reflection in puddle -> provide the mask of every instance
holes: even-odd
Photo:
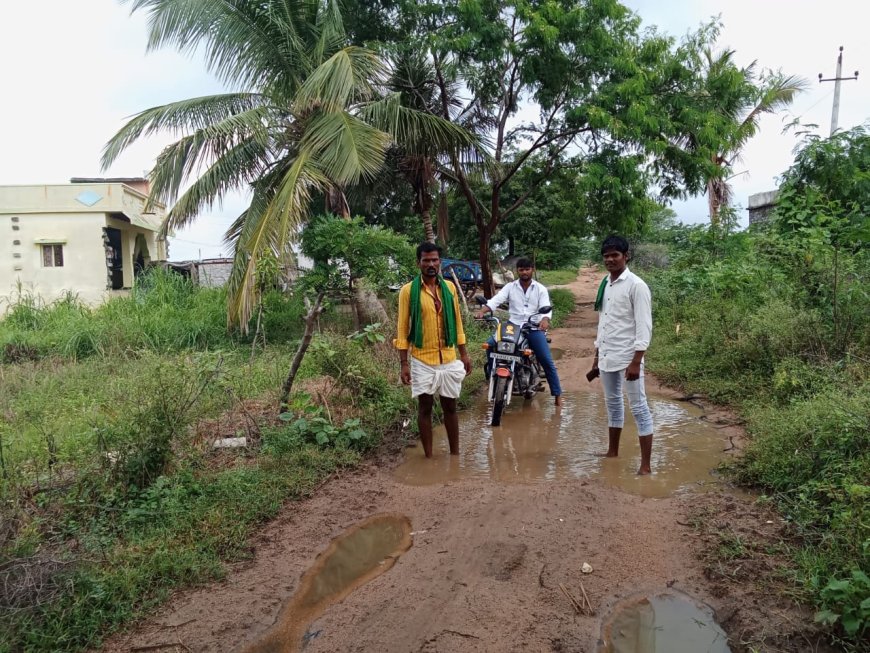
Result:
[[[377,515],[358,524],[334,540],[326,550],[318,556],[314,566],[303,577],[298,591],[279,616],[274,626],[258,640],[245,648],[245,653],[272,653],[297,651],[306,639],[314,635],[305,633],[306,627],[324,611],[327,606],[342,599],[355,589],[389,569],[400,555],[409,549],[412,543],[410,522],[405,516]]]
[[[638,477],[639,451],[636,426],[627,408],[619,458],[604,459],[594,455],[607,450],[607,421],[602,395],[594,392],[563,394],[563,408],[558,412],[547,393],[536,396],[530,403],[515,398],[504,414],[500,428],[488,426],[489,405],[484,396],[460,414],[460,456],[449,456],[443,426],[435,430],[436,458],[426,461],[419,446],[407,450],[406,461],[394,472],[399,481],[414,485],[426,485],[472,477],[487,477],[500,481],[538,482],[569,478],[597,478],[612,486],[646,497],[665,497],[677,491],[719,485],[711,472],[725,456],[723,437],[714,427],[700,419],[704,412],[694,406],[655,396],[648,397],[655,425],[652,459],[653,476]]]
[[[663,594],[651,598],[645,597],[625,602],[618,606],[616,612],[603,626],[600,653],[730,653],[726,634],[715,622],[712,611],[709,607],[695,604],[692,600],[670,594]]]

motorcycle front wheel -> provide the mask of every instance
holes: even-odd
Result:
[[[494,392],[494,400],[491,419],[491,426],[499,426],[506,401],[509,379],[505,377],[497,377]]]

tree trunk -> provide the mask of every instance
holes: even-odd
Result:
[[[326,212],[336,215],[344,219],[350,219],[350,214],[349,205],[343,190],[339,188],[332,187],[324,194]]]
[[[436,240],[431,217],[431,211],[429,207],[422,209],[421,216],[426,240],[431,243],[435,243]]]
[[[305,318],[305,327],[302,339],[292,361],[289,373],[282,387],[279,406],[279,413],[283,413],[287,411],[287,406],[293,383],[300,367],[305,354],[311,342],[319,314],[322,312],[325,293],[319,292],[313,305],[309,303],[309,309]]]
[[[480,263],[485,297],[490,298],[496,294],[492,277],[492,270],[490,261],[489,246],[491,238],[491,234],[485,229],[479,231],[479,259]]]
[[[368,324],[377,323],[384,325],[388,324],[389,318],[386,311],[377,296],[376,293],[358,281],[355,285],[353,301],[358,312],[359,320],[360,325],[356,327],[356,331]]]
[[[348,286],[351,307],[354,332],[360,332],[362,325],[362,319],[360,306],[361,302],[358,293],[358,287],[352,276]]]
[[[708,202],[708,206],[711,226],[718,227],[719,219],[718,213],[719,205],[717,201],[717,191],[713,180],[709,180],[707,184]]]
[[[439,202],[437,212],[437,237],[441,244],[446,246],[449,239],[449,216],[446,192],[445,194],[442,181],[442,189],[439,198]]]

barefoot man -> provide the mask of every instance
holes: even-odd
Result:
[[[471,362],[466,347],[466,341],[455,286],[446,282],[440,274],[440,248],[433,243],[425,242],[418,246],[416,256],[420,273],[413,281],[401,287],[398,303],[398,324],[395,345],[400,355],[402,384],[411,385],[412,397],[418,398],[418,427],[426,458],[431,458],[433,454],[432,411],[435,394],[440,396],[451,455],[459,455],[459,443],[457,403],[464,377],[471,372]],[[456,352],[457,347],[461,358],[457,361]]]
[[[605,457],[617,457],[624,418],[623,385],[628,396],[630,408],[638,429],[641,459],[638,475],[651,474],[650,460],[653,436],[652,416],[646,400],[644,384],[644,355],[650,343],[652,332],[651,297],[649,289],[645,282],[627,268],[629,245],[626,239],[619,236],[610,236],[603,242],[601,251],[608,276],[602,281],[595,304],[599,317],[595,355],[592,368],[587,377],[590,381],[600,374],[605,394],[605,401],[608,414],[609,444]]]

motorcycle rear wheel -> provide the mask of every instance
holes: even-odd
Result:
[[[501,418],[506,402],[509,379],[505,377],[497,377],[494,392],[494,400],[491,419],[491,426],[500,426]]]

